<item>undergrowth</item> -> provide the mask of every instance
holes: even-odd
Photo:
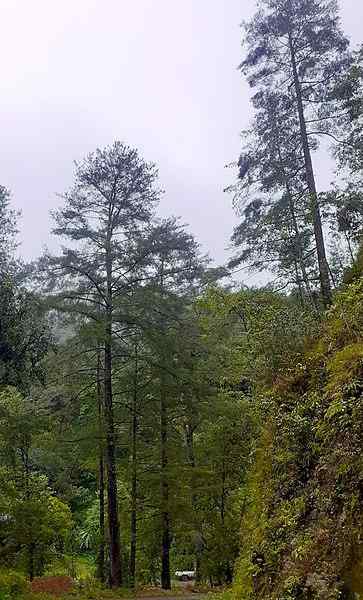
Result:
[[[363,597],[362,495],[363,479],[362,445],[363,431],[363,281],[360,279],[349,284],[338,294],[315,341],[311,341],[301,363],[262,395],[262,404],[267,415],[245,491],[245,508],[242,522],[241,541],[242,551],[236,568],[235,583],[231,593],[224,596],[242,600],[291,600],[299,598],[319,599],[352,598]]]

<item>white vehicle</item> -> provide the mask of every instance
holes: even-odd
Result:
[[[180,581],[191,581],[195,579],[195,571],[177,571],[176,570],[175,575]]]

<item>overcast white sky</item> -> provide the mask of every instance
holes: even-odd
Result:
[[[12,190],[14,203],[23,213],[21,226],[22,252],[26,258],[37,257],[46,243],[51,246],[49,210],[60,204],[56,194],[64,191],[72,182],[73,162],[95,149],[119,139],[139,148],[144,158],[158,163],[161,184],[166,191],[159,209],[160,215],[180,215],[206,251],[220,263],[227,257],[226,249],[235,219],[231,206],[231,199],[222,189],[233,180],[233,172],[223,166],[237,157],[240,145],[239,132],[247,125],[250,114],[248,89],[237,69],[242,56],[239,24],[250,17],[255,8],[255,0],[0,0],[0,51],[1,61],[0,84],[0,183]],[[356,45],[362,40],[363,2],[359,0],[340,0],[344,29]]]

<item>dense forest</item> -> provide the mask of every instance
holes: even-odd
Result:
[[[175,571],[195,571],[195,590],[217,589],[225,600],[360,599],[363,594],[363,520],[362,516],[363,364],[363,47],[352,49],[340,26],[338,7],[334,0],[260,0],[254,18],[243,26],[243,54],[240,71],[250,84],[253,115],[248,131],[243,131],[240,157],[231,166],[234,179],[226,194],[238,216],[238,224],[231,234],[231,259],[227,265],[215,266],[179,219],[161,217],[157,209],[162,190],[156,165],[145,161],[138,150],[118,141],[75,162],[74,183],[59,199],[59,207],[52,215],[58,250],[48,251],[31,264],[19,256],[18,217],[7,185],[0,186],[0,600],[39,597],[28,582],[52,576],[67,576],[98,599],[106,588],[131,590],[154,587],[171,590]],[[329,189],[319,189],[319,166],[328,152],[335,172]],[[247,286],[248,274],[260,274],[268,284]]]

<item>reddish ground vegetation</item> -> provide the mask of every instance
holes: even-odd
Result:
[[[70,577],[62,576],[57,577],[43,577],[34,579],[31,584],[31,588],[32,592],[40,592],[58,595],[71,591],[73,587],[73,581]]]

